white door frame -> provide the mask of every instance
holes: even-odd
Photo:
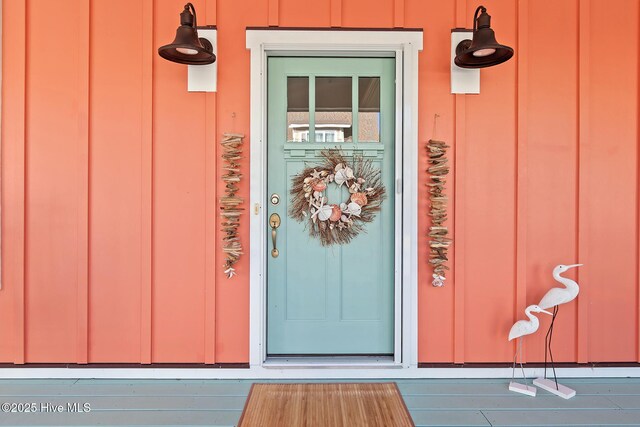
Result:
[[[417,115],[418,99],[418,52],[422,50],[423,31],[367,31],[247,29],[246,46],[251,51],[250,128],[250,359],[251,370],[293,367],[310,370],[316,367],[341,369],[358,367],[362,369],[417,368],[417,247],[418,225],[417,215],[418,139]],[[267,198],[266,186],[267,178],[267,56],[315,56],[320,55],[343,56],[372,56],[370,55],[396,57],[396,101],[395,150],[396,170],[395,208],[396,216],[394,322],[394,362],[352,363],[315,363],[304,361],[284,366],[266,361],[266,304],[267,214],[264,208]]]

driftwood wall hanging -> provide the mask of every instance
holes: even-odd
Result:
[[[223,243],[223,251],[225,254],[224,272],[229,279],[236,274],[234,266],[238,261],[242,253],[242,248],[238,235],[238,229],[243,208],[239,206],[244,200],[236,195],[239,189],[239,184],[242,177],[239,162],[241,158],[244,135],[240,134],[224,134],[221,144],[223,149],[222,157],[225,162],[223,166],[224,173],[221,178],[225,183],[225,194],[220,200],[220,205],[222,221],[222,231],[224,232]]]
[[[446,149],[450,147],[443,142],[432,139],[428,141],[427,148],[428,160],[429,166],[427,171],[430,175],[429,189],[430,209],[429,215],[431,216],[432,224],[429,229],[429,263],[434,267],[432,286],[442,287],[444,284],[446,274],[444,273],[450,268],[445,264],[448,260],[448,249],[452,242],[448,235],[448,227],[444,226],[444,223],[447,219],[447,204],[448,198],[444,192],[444,188],[446,183],[446,177],[449,171],[449,167],[448,160],[446,156]]]

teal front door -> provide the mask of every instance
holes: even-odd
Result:
[[[392,355],[394,351],[394,275],[395,111],[395,60],[391,58],[310,58],[270,57],[268,61],[268,124],[267,219],[276,214],[280,220],[277,228],[268,223],[267,272],[267,352],[269,356],[288,355]],[[290,216],[292,178],[308,166],[322,163],[321,150],[339,148],[348,160],[356,156],[371,160],[373,166],[381,171],[381,180],[386,190],[386,197],[373,221],[364,225],[363,231],[347,244],[323,246],[318,238],[309,235],[308,221],[299,222]],[[325,191],[330,204],[350,200],[347,187],[330,184]]]

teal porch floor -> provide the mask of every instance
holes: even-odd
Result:
[[[235,426],[239,418],[252,381],[246,380],[73,380],[0,380],[0,403],[35,403],[38,410],[55,407],[60,404],[66,409],[68,403],[90,404],[91,411],[84,413],[10,413],[0,412],[0,425],[41,426],[76,425],[145,425]],[[544,426],[640,425],[640,379],[610,379],[568,379],[561,382],[577,390],[577,397],[566,401],[539,389],[536,399],[507,391],[508,380],[396,380],[416,425],[500,426],[509,425]]]

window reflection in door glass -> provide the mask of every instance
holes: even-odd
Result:
[[[352,77],[316,77],[315,84],[316,103],[315,110],[315,142],[326,143],[352,142]]]
[[[358,142],[380,142],[380,77],[359,77],[358,87],[359,93],[358,118]]]
[[[287,77],[287,141],[292,142],[309,142],[309,77]]]

